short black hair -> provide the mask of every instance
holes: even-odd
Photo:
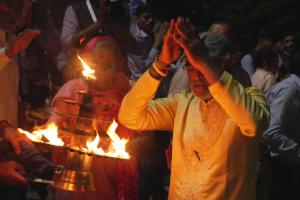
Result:
[[[278,59],[278,58],[277,54],[273,51],[271,50],[264,49],[256,51],[253,55],[253,60],[255,68],[263,68],[263,65],[266,61],[266,63],[270,63],[272,60],[277,59]]]
[[[286,31],[280,35],[280,40],[284,40],[287,36],[293,36],[294,38],[294,33],[290,31]]]
[[[257,39],[258,41],[263,40],[268,40],[272,41],[273,39],[269,32],[268,32],[265,30],[260,30],[257,36]]]
[[[136,9],[136,15],[139,16],[143,13],[149,12],[147,13],[153,13],[153,9],[147,4],[143,4],[139,5]]]

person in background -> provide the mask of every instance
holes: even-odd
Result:
[[[141,75],[150,66],[154,59],[159,53],[163,38],[166,31],[166,24],[162,25],[160,29],[159,27],[154,34],[153,30],[155,23],[155,16],[152,10],[148,4],[142,4],[136,8],[136,17],[132,19],[130,26],[130,32],[135,40],[133,45],[131,49],[127,52],[128,66],[131,73],[131,79],[134,83]]]
[[[222,22],[214,22],[210,27],[208,30],[208,31],[217,33],[224,36],[225,37],[229,40],[231,39],[232,35],[231,27],[230,24],[224,21],[220,21]]]
[[[23,141],[28,144],[32,144],[26,137],[18,132],[16,128],[18,124],[18,101],[19,79],[19,75],[18,56],[28,47],[32,40],[40,34],[40,30],[30,29],[26,29],[20,32],[19,30],[27,20],[30,15],[31,1],[27,0],[12,0],[8,1],[2,0],[0,2],[0,87],[0,138],[5,141],[0,143],[0,147],[1,151],[0,156],[0,178],[1,182],[0,191],[0,199],[24,199],[26,188],[18,186],[27,184],[27,180],[23,176],[25,173],[22,166],[19,162],[28,155],[34,155],[31,153],[37,150],[26,153],[24,158],[24,149],[21,148],[20,143]],[[45,158],[39,153],[37,158],[45,160]],[[6,148],[5,142],[11,144]],[[15,152],[12,156],[8,156],[11,152]]]
[[[14,0],[9,4],[5,1],[0,1],[1,5],[0,12],[0,43],[1,47],[0,52],[0,106],[0,120],[7,120],[11,125],[17,126],[18,106],[19,77],[19,70],[17,56],[28,47],[33,38],[37,36],[40,32],[39,30],[27,29],[20,33],[16,34],[16,30],[18,27],[29,14],[29,10],[27,0],[21,1]]]
[[[129,79],[124,72],[127,65],[126,58],[117,42],[109,36],[96,36],[87,43],[81,55],[86,62],[95,70],[96,79],[92,88],[88,88],[88,84],[86,80],[82,79],[74,79],[69,81],[62,86],[55,96],[52,102],[52,111],[48,122],[54,122],[59,128],[76,129],[77,118],[71,116],[78,115],[79,111],[78,105],[70,105],[66,104],[65,99],[81,102],[82,98],[76,91],[85,91],[89,89],[97,94],[97,97],[94,97],[92,102],[95,109],[93,116],[97,122],[97,130],[99,134],[107,137],[106,130],[113,119],[117,120],[117,114],[122,100],[129,88]],[[97,192],[84,193],[76,192],[56,191],[56,199],[64,198],[72,200],[79,199],[95,200],[100,199],[136,200],[138,197],[137,186],[137,176],[136,161],[133,156],[130,160],[125,160],[121,162],[114,162],[116,160],[96,158],[93,159],[92,170],[94,174],[95,187]],[[130,139],[134,138],[134,132],[120,125],[116,131],[120,137]],[[53,159],[64,164],[65,161],[59,153],[53,153]],[[61,115],[56,113],[62,113]]]
[[[75,2],[68,6],[66,10],[64,15],[62,28],[60,38],[62,49],[59,55],[56,63],[57,67],[61,72],[66,82],[67,81],[76,77],[79,69],[75,67],[81,64],[77,62],[78,60],[76,55],[78,50],[82,48],[86,43],[88,41],[92,38],[103,33],[102,23],[104,19],[103,20],[104,4],[104,0],[87,0],[85,1],[79,1]]]
[[[271,50],[258,50],[254,59],[254,64],[256,68],[256,69],[255,73],[251,76],[251,81],[253,86],[261,90],[265,93],[276,83],[276,75],[278,71],[279,67],[278,66],[278,56]]]
[[[291,73],[284,79],[273,86],[266,95],[270,105],[270,127],[263,133],[263,138],[268,146],[270,157],[270,163],[272,174],[271,179],[266,183],[269,189],[267,199],[273,200],[286,199],[300,199],[300,193],[299,191],[300,177],[299,169],[300,165],[300,153],[299,149],[300,141],[299,133],[300,127],[300,119],[299,115],[300,111],[300,77],[299,79],[300,71],[300,51],[295,51],[291,57]]]
[[[25,195],[28,186],[31,180],[38,177],[44,179],[51,179],[55,171],[58,167],[54,165],[44,156],[41,153],[25,135],[20,133],[17,128],[8,123],[6,120],[0,120],[0,188],[0,200],[22,200],[26,198]],[[45,193],[39,191],[38,195],[42,198],[47,196],[47,192]],[[29,185],[33,186],[32,184]]]
[[[256,69],[254,64],[253,61],[254,58],[258,50],[267,49],[272,49],[272,41],[270,37],[270,36],[265,33],[261,33],[258,38],[258,41],[256,46],[254,50],[251,52],[242,57],[241,62],[241,67],[247,72],[250,77],[254,74]]]
[[[62,51],[60,53],[56,64],[63,76],[65,81],[80,77],[81,64],[78,62],[77,55],[91,38],[100,35],[106,35],[115,38],[120,46],[123,52],[127,52],[134,40],[130,34],[128,29],[129,25],[129,17],[124,6],[123,1],[89,0],[84,1],[78,1],[73,3],[66,9],[63,21],[61,36]]]
[[[291,69],[290,62],[290,58],[295,49],[296,48],[294,35],[291,33],[285,33],[278,42],[276,46],[276,51],[279,57],[279,65],[278,80],[280,80],[290,73],[290,67]]]
[[[128,3],[128,8],[131,19],[132,18],[137,16],[136,10],[138,6],[142,5],[140,4],[145,4],[148,2],[145,0],[128,0],[127,5]]]
[[[169,199],[244,199],[255,199],[256,164],[258,156],[258,145],[261,135],[268,125],[269,115],[267,102],[262,93],[254,88],[245,88],[222,68],[221,62],[223,57],[221,56],[214,59],[208,56],[208,52],[204,50],[198,35],[193,32],[194,28],[188,19],[178,18],[176,22],[171,21],[169,30],[165,38],[161,53],[150,67],[140,78],[123,100],[119,113],[119,122],[129,128],[139,130],[173,130],[173,147],[171,177]],[[151,100],[154,96],[161,79],[167,75],[170,63],[178,59],[183,49],[190,64],[188,71],[192,93],[185,92],[166,98]]]
[[[59,34],[53,22],[50,11],[40,3],[29,0],[24,0],[29,10],[28,16],[17,29],[17,33],[27,29],[36,29],[40,30],[40,34],[34,38],[28,47],[22,52],[18,58],[18,62],[20,66],[20,90],[19,92],[22,102],[30,105],[32,109],[40,108],[44,108],[46,104],[46,100],[50,95],[52,89],[55,85],[59,85],[60,80],[57,77],[58,73],[55,66],[55,62],[60,51]]]

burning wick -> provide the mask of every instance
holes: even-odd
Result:
[[[107,130],[107,134],[108,134],[111,140],[111,147],[108,152],[106,152],[100,147],[99,149],[98,146],[100,139],[98,132],[94,140],[86,142],[86,147],[82,148],[76,148],[74,149],[88,153],[92,153],[100,156],[104,156],[125,159],[129,159],[130,157],[128,153],[126,151],[126,145],[128,141],[128,140],[124,139],[120,139],[120,137],[115,132],[118,126],[118,124],[114,121],[113,121]],[[65,146],[65,145],[61,138],[59,138],[58,133],[58,127],[53,123],[49,123],[46,128],[42,129],[38,129],[36,130],[31,133],[22,129],[18,129],[19,132],[26,135],[31,141],[39,143],[43,143],[52,145],[57,146]]]
[[[57,126],[53,123],[51,123],[44,129],[42,129],[36,130],[31,133],[27,131],[23,130],[19,128],[18,130],[19,132],[24,134],[31,140],[35,142],[51,144],[51,145],[60,146],[64,146],[64,142],[58,137],[58,130]],[[48,141],[46,142],[41,138],[45,137]]]
[[[87,78],[88,79],[96,80],[95,71],[94,69],[90,68],[88,64],[86,64],[86,63],[78,54],[77,56],[78,58],[81,62],[83,67],[83,71],[82,72],[83,76]]]
[[[118,125],[114,120],[111,125],[109,127],[107,131],[107,133],[112,141],[112,145],[113,149],[112,150],[108,152],[104,152],[102,148],[99,148],[97,147],[99,143],[100,139],[98,133],[93,141],[87,141],[86,144],[87,148],[86,151],[90,153],[95,153],[95,154],[107,156],[112,157],[116,157],[124,159],[128,159],[130,158],[128,153],[126,151],[126,145],[128,141],[125,139],[120,139],[118,135],[116,134],[115,130],[117,129]]]

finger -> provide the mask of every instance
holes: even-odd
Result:
[[[172,39],[173,35],[175,31],[175,25],[174,27],[175,22],[174,19],[171,19],[170,24],[169,24],[167,32],[164,38],[164,45],[167,45],[168,44],[170,39]]]
[[[172,19],[170,21],[168,32],[167,34],[169,35],[173,35],[175,31],[175,21],[176,20]]]
[[[34,37],[40,34],[42,32],[39,30],[29,29],[25,29],[27,30],[23,31],[17,35],[17,38],[30,37]]]
[[[16,171],[12,171],[11,176],[11,178],[14,183],[18,183],[24,186],[27,185],[27,180],[17,172]]]
[[[13,138],[11,138],[10,141],[11,144],[15,154],[18,155],[22,154],[21,153],[21,150],[19,142],[15,139]]]
[[[22,141],[26,142],[26,143],[34,146],[31,140],[24,134],[19,131],[19,129],[16,129],[13,135],[13,137],[14,137],[16,141]]]
[[[187,39],[187,31],[184,23],[184,19],[181,17],[179,17],[176,22],[175,25],[176,32],[182,37],[185,39]]]
[[[39,34],[35,32],[32,32],[24,36],[24,42],[25,40],[28,44],[29,43]]]
[[[23,165],[22,165],[19,163],[15,162],[15,168],[14,168],[16,172],[18,172],[20,174],[25,174],[26,170],[24,169]]]
[[[26,34],[26,37],[33,39],[35,37],[40,34],[40,31],[36,30],[31,30],[33,31],[28,32],[28,34]]]
[[[176,43],[185,50],[186,48],[187,50],[187,45],[185,39],[183,38],[178,34],[174,34],[173,38]]]
[[[25,135],[24,134],[20,134],[20,140],[21,140],[28,144],[32,146],[34,146],[33,142]]]

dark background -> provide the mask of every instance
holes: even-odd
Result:
[[[295,33],[298,39],[300,35],[300,0],[148,0],[148,2],[153,8],[160,20],[168,20],[171,16],[174,17],[179,16],[188,17],[202,30],[206,30],[214,21],[224,21],[228,22],[232,25],[235,42],[240,45],[241,50],[247,51],[255,46],[258,34],[262,32],[266,32],[271,35],[275,43],[283,34],[290,32]],[[60,27],[64,11],[67,5],[71,2],[81,0],[37,0],[44,3],[51,9],[57,26]]]

